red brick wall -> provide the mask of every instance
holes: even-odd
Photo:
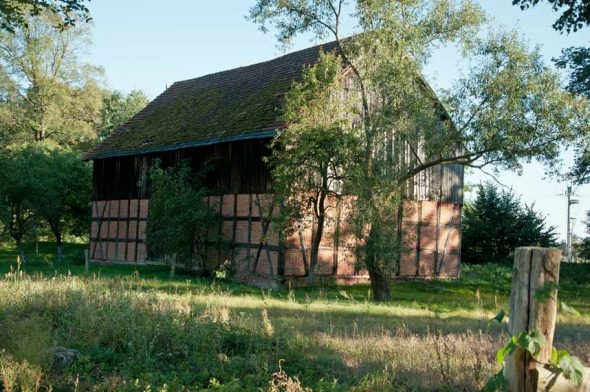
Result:
[[[212,244],[207,250],[207,265],[213,268],[226,260],[231,260],[239,277],[255,274],[266,276],[282,274],[285,278],[304,277],[303,248],[309,263],[312,229],[313,223],[311,219],[303,226],[302,233],[303,245],[298,232],[287,234],[282,243],[269,220],[278,213],[278,208],[272,205],[272,197],[267,194],[230,194],[208,197],[209,206],[220,212],[224,220],[220,232],[231,246],[226,250]],[[460,228],[461,206],[457,204],[428,201],[406,201],[404,205],[403,234],[403,249],[398,272],[399,277],[454,277],[459,275],[461,234]],[[145,262],[147,255],[145,243],[145,234],[149,201],[145,200],[94,201],[90,248],[90,256],[93,260],[120,262]],[[316,271],[317,277],[367,278],[366,270],[360,269],[355,252],[356,239],[349,226],[350,206],[343,202],[338,208],[331,208],[324,237],[320,246],[319,259]],[[268,223],[267,233],[262,232]]]
[[[145,243],[147,219],[149,200],[118,200],[96,201],[92,202],[92,218],[89,249],[90,258],[95,261],[112,262],[144,262],[147,256]]]

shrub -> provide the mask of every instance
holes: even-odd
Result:
[[[203,175],[193,173],[187,163],[183,162],[177,167],[163,168],[160,161],[156,160],[149,172],[149,180],[151,184],[151,195],[147,226],[147,244],[153,256],[157,258],[171,258],[174,254],[179,265],[183,265],[188,269],[194,269],[202,272],[205,268],[205,252],[208,241],[220,241],[218,228],[221,221],[218,215],[205,203],[209,191],[201,185],[200,180]]]

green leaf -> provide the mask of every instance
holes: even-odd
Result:
[[[510,339],[506,345],[498,350],[496,357],[497,362],[502,365],[503,365],[506,355],[508,355],[512,354],[517,347],[517,342],[515,337],[514,336],[510,338]]]
[[[500,309],[496,316],[493,317],[489,322],[497,321],[498,323],[502,323],[506,317],[507,315],[507,313],[503,310],[505,309]]]
[[[533,331],[531,332],[521,332],[518,336],[516,340],[517,346],[534,356],[538,355],[540,351],[542,346],[546,344],[546,340],[544,336],[538,331]]]
[[[568,306],[565,302],[561,301],[560,306],[562,311],[576,316],[579,317],[581,316],[579,312],[579,311],[572,307]]]
[[[577,357],[573,356],[566,352],[559,360],[558,366],[562,371],[564,377],[572,381],[575,385],[579,386],[582,384],[584,375],[584,368],[582,364]]]
[[[481,392],[487,392],[508,391],[508,382],[503,373],[503,367],[498,373],[491,377],[483,388]]]

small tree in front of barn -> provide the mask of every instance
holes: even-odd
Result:
[[[304,258],[304,266],[309,284],[313,284],[318,263],[320,244],[326,229],[336,224],[330,210],[334,211],[345,192],[346,181],[350,177],[353,164],[362,158],[358,136],[351,124],[349,113],[354,109],[350,100],[342,96],[344,84],[341,58],[332,54],[321,54],[319,63],[305,70],[302,82],[294,84],[293,88],[287,93],[284,117],[287,127],[279,133],[273,142],[273,153],[270,159],[273,178],[273,190],[281,209],[278,225],[292,234],[297,231],[302,242],[304,229],[312,233],[309,265]]]
[[[205,271],[205,254],[208,240],[218,240],[218,238],[208,238],[212,235],[218,237],[218,228],[221,222],[219,216],[205,203],[208,192],[206,188],[199,186],[199,176],[194,174],[189,165],[183,162],[177,167],[164,168],[158,159],[150,169],[148,177],[141,180],[149,182],[151,194],[147,225],[147,247],[155,257],[171,259],[173,256],[177,262],[189,269],[201,272]]]
[[[558,74],[546,68],[538,51],[529,49],[515,33],[500,32],[481,38],[486,15],[474,1],[444,0],[428,1],[356,0],[256,0],[249,17],[264,29],[274,27],[280,44],[289,44],[295,36],[308,32],[320,39],[330,36],[337,42],[337,53],[342,57],[351,79],[351,91],[359,100],[357,128],[363,154],[352,182],[359,237],[375,300],[389,300],[391,272],[399,266],[401,229],[401,200],[409,196],[410,180],[434,166],[451,163],[480,168],[490,164],[519,171],[522,160],[538,159],[551,165],[559,153],[560,148],[587,133],[590,115],[587,101],[563,91]],[[468,69],[446,96],[445,107],[439,104],[420,74],[437,47],[458,44]],[[342,22],[351,16],[357,35],[350,39],[342,39]]]

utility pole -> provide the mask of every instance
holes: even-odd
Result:
[[[573,218],[571,218],[571,206],[579,203],[579,199],[572,199],[573,194],[571,185],[568,185],[566,190],[567,206],[567,222],[566,245],[566,258],[567,262],[572,262],[572,226],[571,222]]]

